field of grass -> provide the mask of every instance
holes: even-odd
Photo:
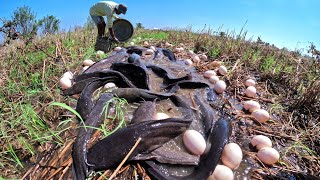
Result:
[[[197,64],[197,69],[202,72],[210,68],[210,62],[216,60],[220,61],[230,70],[225,79],[228,85],[227,92],[231,95],[241,95],[244,89],[243,82],[247,77],[254,77],[258,81],[259,100],[263,106],[269,109],[273,119],[264,126],[255,125],[253,129],[248,130],[252,134],[263,133],[272,137],[281,155],[281,159],[277,164],[277,172],[261,165],[263,172],[269,175],[274,175],[282,171],[291,172],[304,172],[318,176],[320,171],[320,116],[320,63],[312,59],[300,57],[298,53],[279,49],[273,46],[245,40],[247,34],[243,30],[239,33],[229,32],[216,32],[210,29],[195,33],[187,29],[183,30],[154,30],[137,29],[132,40],[137,45],[143,45],[143,41],[148,41],[150,45],[163,46],[165,42],[169,42],[176,46],[183,46],[188,50],[208,55],[209,61]],[[3,178],[20,178],[27,172],[29,168],[38,165],[45,167],[52,151],[57,151],[71,142],[75,136],[75,114],[63,107],[50,105],[55,102],[65,103],[68,107],[75,107],[76,100],[62,96],[59,87],[58,82],[63,73],[70,70],[77,73],[81,70],[82,61],[86,59],[99,60],[94,51],[95,29],[85,28],[74,31],[38,38],[27,44],[22,41],[16,41],[0,48],[0,114],[0,148],[0,173]],[[263,174],[258,168],[252,176],[258,178]],[[124,47],[129,44],[119,44]]]

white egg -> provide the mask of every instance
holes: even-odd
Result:
[[[160,120],[170,118],[166,113],[158,112],[160,113],[156,113],[154,116],[155,121],[156,120]]]
[[[209,82],[213,83],[214,84],[219,81],[219,77],[215,75],[213,75],[209,78]]]
[[[151,49],[154,51],[156,51],[156,48],[154,46],[150,46],[150,50]]]
[[[259,159],[261,161],[266,164],[271,165],[275,163],[279,160],[280,156],[279,152],[273,148],[269,147],[265,147],[265,148],[260,149],[257,154],[257,156]]]
[[[259,103],[257,101],[251,100],[247,100],[249,101],[245,101],[243,105],[244,109],[245,109],[252,113],[254,111],[261,108]]]
[[[252,146],[256,147],[259,151],[261,148],[268,147],[272,147],[272,142],[267,136],[261,135],[257,135],[253,137],[250,142],[251,142]]]
[[[101,57],[105,55],[105,53],[103,51],[99,50],[96,52],[96,56],[99,57]]]
[[[232,170],[228,167],[223,165],[217,165],[214,171],[207,179],[208,180],[232,180],[234,179],[234,175]]]
[[[118,50],[119,52],[122,48],[118,46],[114,48],[114,51],[118,52]]]
[[[219,61],[214,61],[210,63],[211,66],[216,67],[220,67],[221,66],[221,62]]]
[[[194,53],[192,50],[189,50],[187,53],[188,56],[191,57],[195,54]]]
[[[151,54],[145,54],[144,57],[144,59],[150,59],[154,56]]]
[[[62,77],[66,77],[70,79],[73,79],[73,73],[69,71],[68,71],[64,73]]]
[[[193,62],[195,63],[199,63],[200,61],[200,59],[198,55],[194,55],[192,58]]]
[[[251,86],[255,86],[256,82],[252,79],[247,79],[245,82],[245,86],[248,86],[246,87]]]
[[[221,66],[218,68],[218,72],[222,75],[226,75],[227,73],[227,68],[225,66]]]
[[[173,45],[167,42],[165,43],[165,47],[172,47]]]
[[[85,66],[82,68],[82,72],[83,72],[89,68],[89,66]]]
[[[149,46],[149,43],[146,41],[144,41],[143,45],[145,46]]]
[[[186,65],[191,66],[193,63],[191,59],[186,59],[185,62]]]
[[[203,75],[205,78],[209,78],[213,75],[216,75],[216,72],[213,70],[208,70],[206,71],[205,71]]]
[[[242,160],[243,154],[242,156],[242,151],[240,147],[240,146],[235,143],[230,143],[226,145],[225,146],[222,153],[221,159],[224,165],[225,165],[232,169],[236,169],[240,164]]]
[[[71,79],[65,76],[64,76],[60,79],[59,84],[60,86],[63,90],[68,89],[72,86],[72,82]]]
[[[204,61],[208,60],[207,59],[207,56],[205,54],[201,54],[203,55],[200,55],[200,59]]]
[[[213,88],[216,92],[220,94],[224,92],[226,89],[226,83],[222,80],[217,81],[214,85]]]
[[[95,63],[95,62],[89,59],[87,59],[83,61],[82,65],[85,66],[90,66]]]
[[[134,46],[136,44],[133,42],[128,43],[131,45],[129,46]]]
[[[181,51],[181,49],[179,48],[174,48],[174,50],[173,51],[177,53],[180,53]]]
[[[245,91],[245,95],[248,97],[255,97],[256,95],[256,88],[254,86],[250,86],[248,87],[247,87]]]
[[[151,49],[147,49],[145,52],[146,55],[151,55],[155,52]]]
[[[206,143],[202,135],[198,132],[194,130],[188,130],[184,133],[183,138],[183,142],[186,148],[192,153],[196,155],[202,155],[204,152],[206,148]]]
[[[113,88],[116,86],[114,83],[110,82],[104,85],[105,90],[106,89]]]
[[[266,121],[270,119],[270,117],[269,113],[265,110],[261,109],[256,109],[258,110],[253,111],[251,115],[259,122],[261,123],[265,123]]]

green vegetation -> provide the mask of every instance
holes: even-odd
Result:
[[[13,13],[13,22],[16,30],[22,34],[20,35],[27,36],[36,33],[38,26],[37,27],[36,17],[35,13],[27,6],[23,6],[16,9]]]
[[[109,136],[110,135],[120,128],[121,128],[126,125],[125,118],[125,114],[127,109],[126,106],[128,104],[126,100],[121,98],[114,97],[106,103],[102,112],[103,113],[105,114],[105,120],[102,125],[101,127],[101,131],[103,132],[105,137]],[[116,125],[116,127],[114,128],[108,129],[113,126]],[[111,114],[110,111],[113,111]]]
[[[168,35],[170,35],[166,32],[160,31],[151,31],[148,33],[141,33],[140,36],[137,37],[141,40],[166,40],[168,39]]]
[[[0,33],[2,32],[4,36],[6,43],[9,43],[11,39],[12,40],[23,37],[27,42],[36,37],[37,34],[40,35],[54,34],[58,32],[60,20],[56,18],[56,17],[52,15],[48,15],[38,20],[37,21],[36,15],[31,9],[31,8],[27,6],[22,6],[24,7],[20,7],[13,11],[12,19],[7,20],[3,18],[0,18],[2,26],[1,28],[0,26]]]
[[[60,22],[55,16],[51,15],[49,17],[49,15],[45,17],[40,20],[39,20],[38,24],[41,30],[42,30],[42,34],[47,34],[47,33],[51,34],[55,34],[58,30],[59,28],[59,24]]]

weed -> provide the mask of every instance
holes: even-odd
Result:
[[[140,39],[149,40],[166,40],[168,37],[168,33],[161,31],[152,31],[147,33],[145,32],[146,33],[141,33],[139,36],[142,38]]]
[[[218,48],[213,48],[209,51],[209,55],[208,53],[209,57],[213,58],[217,58],[220,54],[220,49]]]
[[[260,51],[257,51],[253,53],[252,60],[254,64],[256,61],[260,60]]]
[[[126,125],[125,122],[125,118],[124,114],[126,111],[126,105],[128,104],[126,100],[122,98],[119,98],[115,97],[106,102],[102,112],[105,116],[104,118],[105,120],[101,127],[102,132],[103,132],[106,137],[110,135],[116,131],[120,128]],[[114,129],[110,131],[109,129],[111,125],[116,125],[117,123],[117,125]]]
[[[260,65],[260,69],[264,72],[272,72],[275,62],[275,58],[272,56],[270,56],[264,59],[262,59],[262,61]]]
[[[74,114],[79,118],[82,123],[84,123],[84,121],[80,114],[75,110],[66,104],[64,103],[56,102],[54,102],[49,105],[51,106],[58,106],[68,110]]]
[[[294,145],[291,145],[291,146],[287,148],[286,153],[290,151],[291,150],[293,150],[297,152],[302,152],[301,154],[299,153],[299,155],[303,156],[307,156],[312,155],[310,156],[315,156],[316,152],[312,150],[305,145],[300,141],[297,141],[292,144]],[[303,153],[305,154],[302,154]]]
[[[11,144],[9,143],[7,144],[8,150],[8,151],[12,157],[13,158],[12,161],[14,162],[22,168],[24,167],[21,161],[15,152]]]

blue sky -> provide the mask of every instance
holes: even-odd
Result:
[[[206,0],[163,0],[159,1],[141,0],[120,0],[115,2],[126,4],[128,7],[127,15],[120,15],[134,24],[139,22],[148,28],[162,28],[166,27],[177,28],[185,28],[191,26],[193,30],[199,30],[205,27],[215,30],[222,26],[222,30],[234,30],[237,34],[243,26],[248,33],[247,37],[252,37],[255,41],[259,35],[262,40],[276,45],[281,48],[286,47],[292,50],[301,48],[306,49],[310,42],[314,42],[318,49],[320,48],[320,12],[319,14],[320,1],[316,0],[228,0],[224,1]],[[14,10],[18,7],[25,5],[29,6],[36,14],[38,19],[48,15],[55,15],[61,22],[60,27],[67,30],[77,25],[83,25],[87,18],[90,6],[97,2],[96,0],[0,0],[0,17],[10,18]]]

